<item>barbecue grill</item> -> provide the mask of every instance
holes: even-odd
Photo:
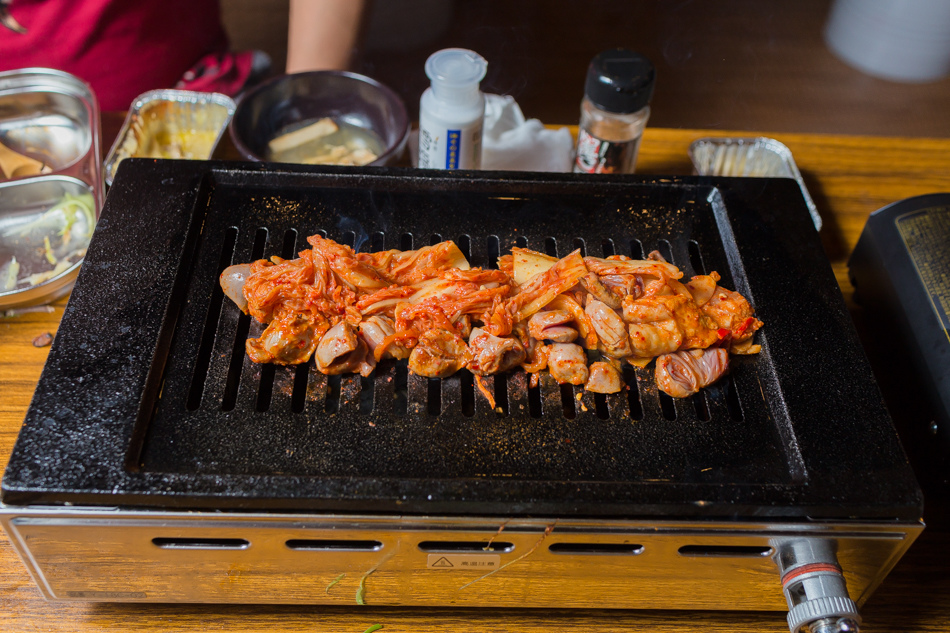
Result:
[[[798,185],[791,179],[619,176],[430,171],[128,159],[120,167],[3,479],[1,520],[41,590],[49,600],[64,600],[711,609],[788,609],[791,629],[843,630],[859,622],[858,609],[919,534],[922,499],[860,345]],[[250,363],[243,342],[263,329],[222,295],[217,277],[227,265],[273,256],[295,257],[315,232],[363,251],[416,248],[452,238],[474,266],[495,267],[497,257],[516,245],[562,256],[579,247],[584,254],[642,256],[656,249],[688,275],[719,271],[722,285],[748,297],[762,322],[760,355],[733,358],[728,376],[689,399],[675,400],[658,391],[650,369],[626,368],[627,391],[594,395],[544,376],[535,388],[520,371],[485,380],[497,401],[492,409],[466,370],[442,381],[411,375],[403,362],[383,362],[372,376],[323,376],[310,365],[286,367]]]

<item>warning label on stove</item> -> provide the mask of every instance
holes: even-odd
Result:
[[[950,340],[950,254],[946,248],[950,240],[950,207],[934,207],[906,214],[897,218],[895,222],[939,322]]]
[[[428,554],[427,561],[427,568],[432,569],[475,570],[490,571],[496,569],[500,566],[500,555],[494,554],[475,554],[468,553],[464,554]]]

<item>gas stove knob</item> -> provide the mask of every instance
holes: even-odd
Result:
[[[788,615],[788,624],[791,633],[799,633],[806,625],[808,633],[858,633],[861,619],[856,604],[850,599],[837,596],[826,596],[808,600],[792,608]]]
[[[789,608],[788,625],[791,633],[858,633],[861,619],[857,606],[849,596],[845,580],[836,557],[836,542],[829,539],[797,539],[776,543],[777,562],[781,574],[783,591]]]

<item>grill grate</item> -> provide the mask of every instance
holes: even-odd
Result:
[[[278,255],[286,259],[309,247],[305,238],[314,232],[364,251],[398,248],[408,250],[452,238],[473,265],[496,269],[498,256],[519,245],[560,257],[575,249],[596,256],[622,254],[641,259],[654,249],[689,275],[719,270],[725,286],[737,287],[709,201],[675,199],[641,215],[639,196],[511,196],[487,202],[498,207],[493,217],[524,218],[502,227],[473,223],[464,212],[487,201],[453,194],[437,201],[446,208],[434,231],[411,219],[402,227],[381,223],[379,209],[387,205],[404,210],[434,205],[429,196],[327,192],[314,196],[242,191],[238,199],[218,194],[211,200],[205,237],[198,248],[189,299],[178,328],[165,374],[165,386],[142,453],[141,468],[158,472],[260,474],[273,469],[303,476],[453,477],[618,481],[638,479],[672,480],[682,472],[696,471],[698,479],[793,482],[794,475],[774,424],[748,423],[746,408],[757,421],[770,419],[756,358],[734,358],[730,375],[691,398],[678,401],[657,390],[652,369],[625,369],[626,391],[604,396],[557,383],[546,373],[534,388],[523,370],[482,379],[497,401],[493,411],[467,370],[442,380],[410,375],[405,361],[381,363],[369,380],[356,375],[323,376],[309,363],[298,367],[253,364],[244,354],[245,339],[259,336],[263,328],[225,299],[214,281],[226,265]],[[234,204],[246,206],[248,200],[266,199],[273,212],[266,219],[233,212]],[[611,211],[623,221],[590,221]],[[232,211],[226,216],[215,212],[222,203]],[[574,218],[556,217],[567,210]]]

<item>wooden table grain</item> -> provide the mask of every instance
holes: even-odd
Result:
[[[361,606],[344,607],[48,603],[42,598],[6,537],[0,533],[0,631],[112,632],[257,631],[303,632],[330,631],[361,633],[375,624],[383,624],[383,633],[453,631],[574,631],[783,633],[785,613],[732,610],[692,612],[606,610],[593,603],[588,610],[484,609],[420,609]],[[787,134],[775,134],[792,152],[823,219],[822,241],[852,314],[860,318],[860,308],[851,301],[853,290],[847,278],[847,260],[870,213],[889,203],[920,194],[950,191],[950,140]],[[929,527],[863,608],[865,632],[910,630],[933,633],[950,631],[950,556],[950,532]],[[0,318],[0,468],[5,466],[50,348],[33,346],[33,339],[45,333],[55,333],[66,303],[63,299],[45,311]],[[646,130],[638,165],[640,173],[679,175],[693,172],[686,151],[692,141],[706,135],[724,136],[747,135],[740,132],[661,129]],[[116,120],[105,120],[104,137],[116,127]],[[739,608],[723,595],[723,608]]]

